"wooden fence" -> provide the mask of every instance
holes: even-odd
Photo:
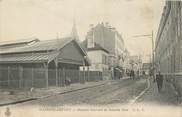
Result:
[[[22,88],[24,89],[34,87],[38,88],[45,87],[47,86],[46,83],[46,72],[47,72],[45,68],[18,68],[6,67],[8,68],[2,67],[0,69],[0,88]],[[48,72],[48,86],[61,86],[65,86],[65,81],[66,79],[70,79],[71,83],[83,83],[92,81],[96,81],[103,80],[102,72],[96,71],[88,71],[70,70],[67,69],[65,70],[58,69],[57,73],[55,69],[49,69]]]

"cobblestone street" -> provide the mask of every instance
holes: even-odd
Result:
[[[133,80],[129,79],[125,79],[123,80],[111,81],[104,85],[98,86],[92,88],[86,89],[81,90],[67,93],[49,97],[47,98],[40,99],[33,101],[28,102],[16,105],[17,106],[36,105],[58,106],[69,105],[96,105],[115,104],[126,104],[130,102],[130,100],[131,100],[138,95],[145,89],[147,85],[146,83],[146,79]]]

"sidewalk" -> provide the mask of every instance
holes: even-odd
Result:
[[[163,87],[161,92],[159,94],[158,90],[157,83],[152,81],[151,79],[150,83],[150,87],[147,92],[143,94],[145,95],[141,96],[141,97],[137,102],[136,104],[152,105],[160,105],[164,106],[169,105],[173,105],[171,106],[177,105],[177,99],[174,89],[171,84],[170,84],[166,82],[165,83],[165,90],[164,88],[164,87]]]
[[[78,84],[71,84],[70,86],[62,87],[57,87],[41,88],[33,89],[32,91],[28,90],[30,91],[17,90],[13,90],[14,93],[12,94],[10,94],[10,92],[6,90],[7,91],[0,90],[1,93],[0,98],[0,106],[8,105],[11,104],[15,104],[21,102],[29,101],[30,100],[34,100],[38,99],[45,98],[56,95],[61,94],[68,92],[76,91],[77,90],[89,88],[105,84],[112,81],[107,80],[105,81],[91,82],[87,82],[84,84],[76,83]],[[9,90],[12,91],[12,90],[13,89]]]

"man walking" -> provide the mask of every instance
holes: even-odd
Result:
[[[134,70],[131,70],[130,75],[130,79],[131,77],[134,81],[135,73],[134,75]]]
[[[156,76],[156,80],[158,88],[158,92],[160,93],[162,88],[163,81],[163,77],[160,72],[159,70],[159,72]]]

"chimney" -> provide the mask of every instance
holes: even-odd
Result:
[[[105,22],[105,25],[108,29],[109,26],[109,22]]]
[[[87,48],[94,48],[94,35],[90,35],[88,36],[87,37]]]
[[[94,24],[90,24],[89,27],[91,30],[94,28]]]

